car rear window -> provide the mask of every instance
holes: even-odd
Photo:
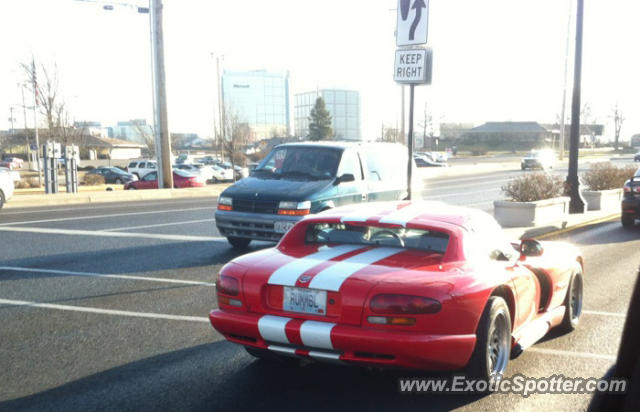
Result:
[[[442,232],[418,229],[396,228],[386,228],[374,226],[358,225],[352,225],[340,223],[317,223],[308,225],[305,241],[308,243],[335,244],[353,244],[367,246],[372,245],[413,249],[444,254],[447,249],[449,241],[449,235]]]
[[[178,169],[174,169],[174,173],[179,176],[188,178],[189,177],[193,177],[195,176],[191,173],[183,170]]]

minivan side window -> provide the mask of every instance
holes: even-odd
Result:
[[[356,180],[362,180],[363,178],[362,171],[359,158],[356,152],[348,149],[343,152],[337,176],[341,176],[345,174],[352,174]]]
[[[139,166],[137,167],[142,169],[146,167],[145,164],[146,166],[146,162],[141,162],[137,165]]]
[[[155,169],[156,167],[156,163],[154,162],[147,162],[147,168],[151,169]]]

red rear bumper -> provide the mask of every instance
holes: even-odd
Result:
[[[475,335],[431,335],[418,332],[394,331],[301,320],[268,315],[214,310],[209,315],[210,321],[214,328],[230,341],[247,346],[271,350],[279,353],[314,358],[321,360],[334,360],[382,366],[390,366],[428,370],[454,370],[463,368],[468,363],[474,348],[476,339]]]

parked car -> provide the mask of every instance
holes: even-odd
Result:
[[[418,168],[425,167],[446,167],[449,165],[446,163],[432,160],[426,156],[419,156],[421,155],[415,156],[414,154],[414,161],[416,165]]]
[[[543,170],[553,168],[556,161],[556,155],[552,150],[548,149],[544,149],[540,150],[533,150],[525,157],[521,161],[521,170],[532,169],[541,169]]]
[[[11,170],[16,169],[22,168],[24,163],[24,160],[20,158],[14,157],[5,157],[0,163],[0,167],[5,167],[11,169]]]
[[[0,171],[0,210],[4,205],[4,203],[11,199],[13,195],[14,191],[14,181],[13,177],[10,172],[4,171]]]
[[[214,180],[214,172],[212,168],[203,164],[191,164],[183,163],[181,164],[177,164],[173,166],[176,169],[184,170],[193,174],[202,176],[206,182]]]
[[[635,224],[635,220],[640,218],[640,167],[631,179],[627,180],[624,184],[623,189],[623,198],[621,202],[621,222],[624,227],[630,227]]]
[[[305,218],[286,233],[277,246],[235,258],[219,271],[216,286],[218,309],[210,312],[210,322],[227,340],[244,346],[251,355],[258,357],[290,356],[319,361],[341,361],[363,366],[396,367],[426,370],[459,370],[466,367],[468,375],[488,381],[502,378],[512,353],[519,353],[545,336],[551,328],[559,327],[568,332],[578,327],[583,305],[583,267],[581,252],[571,244],[560,242],[540,242],[530,239],[510,243],[492,216],[479,210],[434,202],[388,202],[365,205],[352,205]]]
[[[147,175],[148,173],[157,169],[157,164],[156,160],[132,160],[128,165],[126,171],[134,175],[139,179],[143,176]]]
[[[205,182],[204,178],[182,170],[176,169],[173,172],[174,188],[201,187],[205,186]],[[158,181],[157,170],[144,175],[140,180],[130,182],[124,185],[124,190],[150,189],[158,189]]]
[[[276,146],[254,171],[252,175],[239,181],[221,193],[216,214],[216,224],[219,231],[235,247],[246,247],[252,239],[276,241],[299,220],[304,216],[347,204],[366,202],[404,199],[407,195],[407,181],[406,172],[407,152],[403,145],[387,143],[308,142],[304,143],[289,143]]]
[[[105,179],[105,183],[121,184],[125,184],[134,181],[138,180],[137,176],[133,174],[127,172],[119,168],[115,167],[100,167],[90,171],[86,173],[89,175],[102,175]]]
[[[232,181],[233,179],[233,173],[230,168],[226,169],[216,165],[213,165],[209,166],[213,171],[213,182],[215,183],[219,181]]]
[[[11,170],[10,168],[4,167],[0,167],[0,172],[2,172],[9,173],[9,174],[14,182],[22,180],[19,172],[15,170]]]
[[[636,162],[640,161],[640,151],[638,152],[634,155],[634,162]]]

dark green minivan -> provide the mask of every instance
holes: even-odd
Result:
[[[215,217],[218,230],[235,247],[245,247],[253,240],[278,241],[282,235],[304,216],[343,205],[362,202],[400,200],[407,196],[407,151],[405,146],[392,143],[340,142],[302,142],[278,145],[255,169],[250,176],[239,181],[221,193]]]

